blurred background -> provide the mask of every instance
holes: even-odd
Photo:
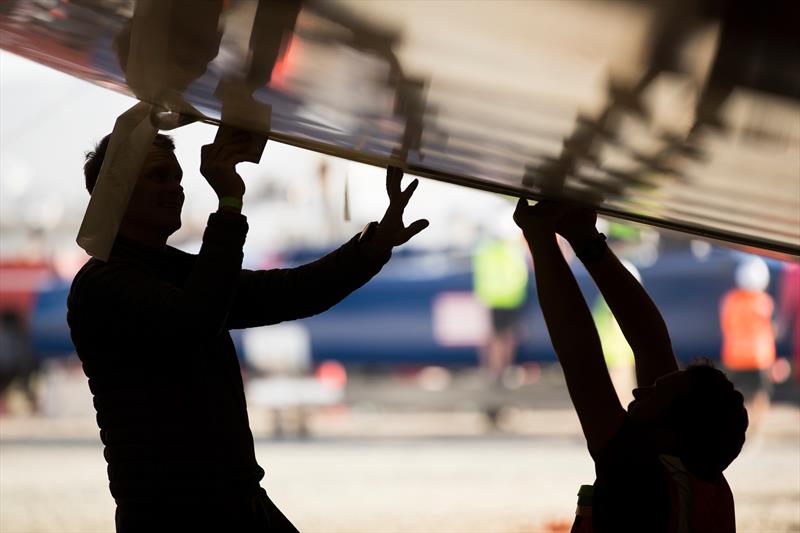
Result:
[[[263,484],[277,504],[305,531],[569,531],[579,485],[593,481],[593,469],[537,304],[532,267],[523,239],[512,223],[513,198],[423,179],[405,218],[428,218],[432,225],[410,244],[395,250],[393,259],[374,280],[328,313],[301,321],[236,333],[259,460],[268,472]],[[112,128],[115,118],[136,100],[0,51],[0,437],[0,531],[112,531],[113,510],[88,385],[71,345],[65,318],[67,294],[72,277],[88,258],[74,242],[88,199],[81,172],[84,154]],[[769,383],[752,395],[752,428],[742,455],[727,472],[737,503],[737,520],[741,531],[800,531],[800,377],[798,328],[800,269],[797,265],[673,233],[603,218],[599,223],[617,252],[639,276],[665,316],[681,364],[706,356],[719,364],[723,334],[728,334],[722,302],[732,290],[767,292],[773,303],[769,328],[776,355],[763,369]],[[245,267],[260,268],[297,265],[325,254],[380,217],[387,203],[382,169],[270,142],[260,165],[240,166],[248,187],[244,209],[251,227],[245,250]],[[182,228],[169,243],[188,252],[197,251],[208,214],[215,209],[215,197],[198,172],[200,146],[213,140],[215,128],[198,123],[173,131],[187,195]],[[598,325],[621,399],[631,387],[631,358],[617,328],[583,268],[572,263]]]

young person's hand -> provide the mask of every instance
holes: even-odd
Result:
[[[564,206],[556,223],[556,232],[566,239],[573,247],[589,241],[598,235],[596,227],[597,219],[597,215],[595,211],[591,209],[583,207],[574,207]]]
[[[402,219],[405,208],[419,183],[416,178],[404,191],[400,189],[403,172],[400,168],[389,166],[387,170],[386,187],[390,202],[388,207],[382,219],[376,229],[372,241],[377,247],[388,249],[403,244],[426,228],[429,224],[428,220],[422,219],[415,221],[406,227]]]
[[[246,160],[251,144],[250,136],[244,134],[235,138],[230,142],[209,144],[202,147],[201,152],[201,162],[200,171],[219,198],[229,197],[241,200],[245,192],[245,184],[235,169],[237,164]]]
[[[561,214],[561,209],[558,203],[546,200],[540,201],[533,206],[529,205],[526,199],[520,198],[517,204],[513,217],[516,224],[523,232],[526,236],[540,234],[555,234],[557,222]]]
[[[597,234],[596,225],[597,216],[595,211],[589,208],[575,207],[560,202],[549,200],[542,200],[532,206],[528,205],[527,200],[520,199],[514,214],[514,220],[525,234],[548,233],[557,233],[573,244],[585,242]]]

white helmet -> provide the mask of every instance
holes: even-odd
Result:
[[[769,269],[765,261],[759,257],[755,256],[747,256],[737,267],[735,273],[735,278],[737,286],[742,289],[752,291],[763,291],[768,287],[770,279]]]

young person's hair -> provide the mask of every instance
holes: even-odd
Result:
[[[688,394],[679,400],[673,411],[675,427],[679,433],[680,456],[683,463],[693,474],[702,479],[713,480],[739,455],[745,440],[745,433],[748,426],[748,417],[742,394],[737,390],[723,372],[713,366],[711,360],[703,359],[692,363],[685,370],[688,380]]]
[[[108,146],[111,134],[104,137],[95,147],[94,150],[90,151],[85,154],[84,174],[86,187],[89,193],[91,194],[97,181]],[[175,145],[171,137],[163,134],[157,134],[153,144],[160,148],[174,151]]]

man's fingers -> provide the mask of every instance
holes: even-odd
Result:
[[[405,172],[400,168],[401,167],[391,166],[391,168],[395,176],[397,177],[398,181],[403,179],[402,178]]]
[[[223,163],[236,164],[243,161],[243,157],[247,156],[252,147],[252,143],[248,140],[237,141],[222,143],[213,143],[202,147],[201,152],[202,157]]]
[[[252,150],[253,146],[253,141],[249,138],[246,139],[238,140],[223,144],[219,149],[219,153],[222,157],[234,159],[237,156],[243,155]]]
[[[401,232],[400,239],[397,245],[403,244],[409,241],[413,237],[422,231],[429,226],[429,221],[425,219],[421,219],[412,223],[406,228]]]
[[[401,193],[401,183],[403,175],[403,171],[399,167],[389,166],[387,169],[387,181],[386,179],[387,192],[390,198],[393,199]]]
[[[527,199],[522,197],[518,200],[515,211],[513,215],[514,221],[519,225],[522,223],[530,206],[529,205]]]
[[[399,206],[404,209],[408,205],[408,201],[411,200],[411,197],[419,184],[419,180],[415,178],[402,194],[397,198]]]
[[[557,202],[550,200],[541,200],[534,205],[531,212],[536,214],[539,218],[555,221],[565,213],[565,209],[563,205]]]
[[[403,191],[403,196],[406,204],[407,204],[419,184],[419,179],[414,179],[411,184],[407,187],[405,191]]]

